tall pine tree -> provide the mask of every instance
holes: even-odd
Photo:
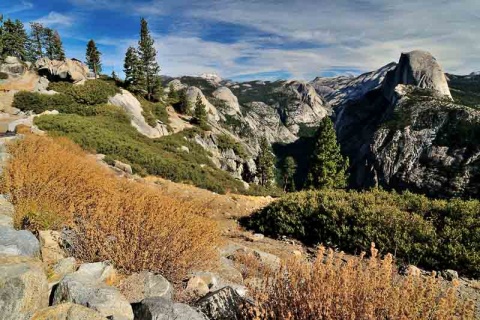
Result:
[[[46,55],[49,59],[54,60],[58,60],[62,61],[66,59],[65,54],[63,47],[63,44],[61,40],[61,38],[58,32],[49,28],[45,28]]]
[[[348,177],[346,171],[348,167],[348,159],[342,156],[334,128],[333,123],[329,117],[325,117],[320,123],[319,129],[316,134],[316,142],[314,150],[310,160],[310,165],[306,183],[307,187],[316,189],[323,188],[344,188],[347,184],[347,179]]]
[[[291,156],[287,156],[284,160],[282,168],[283,178],[283,185],[284,191],[295,191],[295,185],[294,178],[296,171],[297,165],[294,158]]]
[[[206,107],[202,100],[200,95],[197,95],[196,103],[195,104],[194,119],[195,123],[199,125],[203,130],[210,130],[210,128],[207,122],[208,120],[207,114]]]
[[[29,60],[33,62],[41,58],[44,54],[46,42],[45,31],[45,27],[40,23],[34,22],[30,23],[30,27],[31,31],[30,32],[28,56],[29,56]]]
[[[260,185],[266,187],[270,186],[273,180],[275,175],[274,166],[275,157],[272,151],[271,146],[266,137],[262,137],[260,141],[260,151],[256,160],[257,170],[257,176],[259,180]]]
[[[152,100],[156,91],[157,91],[160,84],[159,77],[160,68],[156,60],[157,51],[154,46],[154,41],[149,30],[147,21],[142,17],[141,24],[140,39],[138,45],[138,52],[140,63],[140,69],[141,71],[139,77],[138,82],[142,89],[146,92],[146,96],[148,100]]]
[[[8,19],[3,23],[2,34],[3,49],[1,53],[2,57],[11,56],[24,60],[26,59],[27,55],[26,49],[28,37],[23,24],[20,20],[11,21],[13,20]]]
[[[98,49],[93,39],[88,42],[86,52],[86,63],[89,68],[94,72],[96,79],[98,74],[102,71],[101,60],[101,54]]]
[[[140,67],[140,62],[137,50],[133,47],[129,47],[127,50],[124,62],[125,84],[127,88],[133,91],[139,90],[139,86],[140,72],[141,74]]]

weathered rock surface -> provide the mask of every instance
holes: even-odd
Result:
[[[208,320],[205,316],[188,305],[180,303],[173,303],[171,300],[155,297],[144,299],[141,303],[133,305],[134,309],[135,319],[142,320]]]
[[[10,227],[0,226],[0,255],[20,256],[33,257],[40,257],[40,247],[39,242],[35,236],[29,231],[25,230],[15,230]]]
[[[71,257],[69,257],[61,260],[56,263],[52,268],[52,273],[50,277],[49,278],[49,282],[56,282],[60,280],[65,276],[74,272],[75,272],[76,268],[76,262],[75,258]]]
[[[196,87],[192,86],[186,90],[186,95],[189,102],[192,107],[192,112],[195,108],[195,104],[198,96],[200,96],[201,99],[203,104],[205,105],[209,120],[212,121],[219,121],[220,117],[216,107],[211,104],[200,89]]]
[[[30,320],[105,320],[105,317],[99,313],[89,308],[79,305],[71,303],[65,303],[58,305],[54,306],[43,309],[36,312]]]
[[[138,303],[147,298],[154,297],[160,297],[168,300],[172,299],[174,290],[173,287],[163,276],[154,274],[150,272],[144,271],[144,272],[133,274],[121,282],[119,286],[120,291],[127,299],[131,303]]]
[[[230,287],[226,287],[217,291],[210,293],[206,296],[200,299],[196,304],[200,311],[204,313],[209,319],[214,320],[230,320],[241,319],[241,305],[243,302],[242,298]]]
[[[226,108],[220,111],[228,115],[232,115],[241,113],[240,106],[238,100],[238,99],[232,92],[229,88],[225,87],[220,87],[212,93],[212,96],[224,102]]]
[[[159,124],[154,128],[149,125],[146,121],[142,113],[143,111],[141,104],[135,96],[129,92],[122,89],[122,92],[114,96],[109,98],[109,103],[116,106],[120,107],[125,110],[128,114],[132,116],[131,124],[142,134],[150,138],[158,138],[169,134],[166,124]]]
[[[42,259],[46,264],[52,265],[65,258],[65,253],[61,248],[59,242],[61,241],[61,237],[60,232],[48,230],[43,231],[39,231],[39,237],[41,248]]]
[[[3,320],[26,320],[30,319],[34,312],[43,308],[48,307],[48,299],[49,293],[46,275],[40,262],[31,258],[14,256],[8,257],[4,256],[0,256],[0,318]]]
[[[50,81],[56,81],[60,80],[63,81],[67,81],[75,83],[81,83],[87,80],[89,73],[90,73],[88,67],[80,61],[75,59],[65,59],[64,61],[52,60],[48,58],[44,57],[36,61],[35,65],[38,70],[39,75],[47,77]]]
[[[88,307],[99,312],[102,316],[117,320],[133,320],[133,311],[128,301],[116,288],[106,285],[103,281],[112,275],[112,270],[108,265],[101,263],[96,263],[92,264],[85,264],[81,266],[77,272],[68,275],[63,278],[55,289],[53,296],[53,305],[57,305],[66,302],[70,302]]]
[[[387,99],[392,102],[395,96],[395,89],[398,84],[408,85],[412,85],[422,89],[429,89],[436,93],[441,97],[446,97],[452,99],[445,74],[436,59],[429,53],[425,51],[416,50],[406,53],[402,53],[400,60],[395,70],[390,71],[386,77],[384,84],[384,93]]]
[[[0,215],[0,227],[4,227],[13,228],[13,218],[10,216],[5,215],[1,214]]]
[[[4,59],[3,63],[0,63],[0,72],[6,73],[11,76],[22,76],[29,68],[29,64],[26,63],[15,57],[9,56]]]
[[[132,167],[128,164],[123,163],[123,162],[116,160],[114,162],[114,167],[128,174],[133,174],[133,172]]]

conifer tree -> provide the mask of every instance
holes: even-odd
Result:
[[[96,45],[94,40],[93,39],[88,42],[86,52],[86,63],[89,68],[94,72],[96,79],[98,74],[102,71],[101,58],[101,54],[98,49]]]
[[[197,123],[200,127],[201,128],[205,130],[209,130],[210,128],[208,125],[207,120],[208,122],[206,107],[202,100],[200,95],[197,95],[197,97],[195,105],[194,117],[195,123]]]
[[[59,61],[65,60],[65,53],[63,48],[63,44],[61,40],[61,38],[58,32],[49,28],[45,28],[45,37],[46,47],[45,51],[47,57],[52,60],[61,60]]]
[[[284,191],[294,191],[295,187],[294,176],[296,172],[297,165],[293,157],[289,156],[284,159],[283,168],[282,166],[283,172],[283,185]]]
[[[29,60],[33,62],[41,58],[44,54],[45,44],[46,40],[45,35],[45,27],[40,23],[34,22],[29,24],[31,29],[29,42],[29,50],[28,57],[29,55]]]
[[[177,90],[176,91],[172,83],[171,84],[170,82],[169,87],[168,97],[171,102],[175,103],[179,101],[179,94]]]
[[[133,47],[129,47],[127,50],[124,62],[125,84],[131,90],[135,91],[139,89],[139,83],[138,83],[140,76],[140,63],[137,50]]]
[[[259,180],[260,185],[266,187],[270,186],[274,178],[274,164],[275,158],[271,146],[266,137],[262,137],[260,141],[260,151],[256,160],[257,170],[257,176]]]
[[[178,95],[178,104],[177,102],[174,106],[179,113],[184,114],[190,114],[191,106],[186,93],[186,89],[181,89]]]
[[[1,59],[3,55],[4,41],[3,37],[4,35],[3,20],[3,16],[4,15],[0,14],[0,59]]]
[[[320,123],[320,126],[316,134],[316,142],[314,151],[311,157],[309,171],[307,177],[306,186],[310,188],[344,188],[347,184],[347,175],[346,171],[348,167],[348,159],[344,158],[341,153],[340,147],[337,141],[336,134],[334,128],[333,123],[329,117],[325,117]]]
[[[148,22],[142,17],[141,24],[140,39],[138,43],[138,54],[140,62],[140,71],[138,82],[143,90],[146,92],[147,99],[152,100],[158,85],[160,85],[159,78],[160,67],[156,61],[157,52],[154,46],[154,41],[148,28]]]
[[[11,56],[16,57],[20,59],[25,60],[27,56],[26,51],[27,42],[28,38],[23,23],[19,20],[12,21],[11,19],[7,19],[3,24],[2,33],[2,40],[3,44],[2,57]]]

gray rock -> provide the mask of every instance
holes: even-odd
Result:
[[[39,75],[47,77],[50,80],[59,80],[68,81],[74,83],[82,83],[87,80],[89,72],[88,67],[80,61],[75,59],[66,59],[62,61],[54,60],[45,57],[40,59],[35,62],[35,66],[38,70]]]
[[[15,213],[15,209],[12,203],[7,199],[5,195],[0,195],[0,214],[3,215],[11,217],[13,217]],[[3,150],[4,148],[2,143],[1,148],[0,148],[3,153]]]
[[[400,84],[411,85],[424,89],[430,89],[437,93],[439,96],[444,97],[452,98],[445,75],[441,67],[433,56],[429,53],[424,51],[417,50],[406,53],[402,53],[400,60],[395,70],[392,70],[387,76],[384,83],[384,91],[386,98],[393,103],[395,87]]]
[[[60,232],[48,230],[43,231],[39,231],[39,237],[41,248],[42,260],[49,265],[52,265],[65,258],[65,252],[61,249],[60,244],[61,239]]]
[[[46,275],[39,261],[26,257],[12,256],[10,257],[4,256],[0,258],[0,318],[3,320],[25,320],[30,319],[34,312],[40,309],[48,307],[48,299],[49,293]]]
[[[454,270],[448,269],[447,270],[443,270],[441,273],[442,277],[449,281],[451,281],[459,278],[458,272]]]
[[[61,260],[56,263],[52,268],[53,275],[51,276],[56,278],[59,280],[64,277],[64,276],[72,273],[75,272],[76,268],[76,262],[75,258],[71,257],[69,257]]]
[[[154,127],[151,127],[146,121],[142,113],[143,111],[141,104],[135,96],[128,91],[124,90],[121,90],[121,93],[109,98],[109,103],[116,106],[121,107],[125,112],[131,116],[131,125],[136,128],[138,132],[150,138],[158,138],[169,134],[168,130],[166,125],[162,124],[158,124]]]
[[[138,303],[146,298],[155,297],[161,297],[168,300],[172,299],[174,290],[172,284],[162,276],[154,274],[150,272],[144,271],[144,272],[133,274],[121,282],[119,286],[120,291],[127,299],[131,303]]]
[[[6,227],[14,229],[13,228],[13,218],[10,216],[5,215],[1,214],[0,215],[0,227]]]
[[[214,320],[232,320],[241,319],[241,306],[244,300],[239,296],[235,290],[230,287],[226,287],[217,291],[210,293],[204,297],[199,300],[196,304],[199,310],[205,314],[209,319]]]
[[[11,228],[10,227],[0,226],[0,255],[26,256],[31,257],[40,257],[40,247],[39,242],[35,236],[29,231],[25,230],[20,230],[18,231]]]
[[[64,303],[62,304],[46,308],[38,311],[33,315],[32,320],[96,320],[105,320],[105,318],[99,313],[89,308],[79,305],[71,303]]]
[[[225,87],[221,87],[217,89],[212,93],[212,96],[224,102],[225,104],[225,109],[220,111],[228,115],[232,115],[239,114],[241,113],[240,106],[238,100],[238,99],[232,92],[229,88]]]
[[[77,272],[67,275],[60,281],[53,294],[53,305],[57,305],[66,302],[70,302],[88,307],[99,312],[102,316],[117,320],[133,320],[133,311],[127,299],[115,288],[109,286],[102,282],[112,274],[110,267],[106,264],[102,263],[94,263],[92,264],[85,264],[81,266]]]
[[[134,305],[135,320],[209,320],[204,315],[186,304],[178,303],[174,303],[170,300],[157,297],[152,297],[144,300],[140,303]]]
[[[0,64],[0,72],[4,72],[5,73],[16,76],[20,76],[24,74],[28,69],[28,65],[16,57],[9,56],[4,59],[4,60],[2,64]]]
[[[126,164],[120,161],[116,160],[114,162],[115,169],[116,168],[128,174],[133,174],[133,172],[132,167],[128,164]]]

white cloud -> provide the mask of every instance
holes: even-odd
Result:
[[[62,14],[54,11],[52,11],[47,15],[42,17],[36,20],[36,22],[44,24],[45,26],[54,27],[68,27],[72,25],[74,21],[74,17],[69,15]]]
[[[33,3],[26,1],[20,1],[20,2],[14,5],[9,5],[4,7],[4,6],[0,4],[0,12],[7,15],[17,13],[28,10],[32,9],[34,7]]]

